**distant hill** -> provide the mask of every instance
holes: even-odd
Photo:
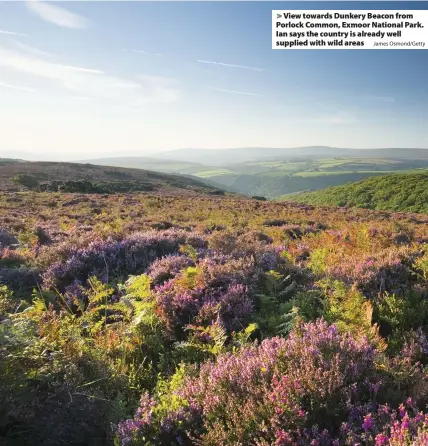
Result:
[[[24,162],[24,161],[20,159],[8,158],[1,158],[0,156],[0,164],[9,164],[19,162]]]
[[[371,159],[380,158],[405,159],[415,159],[428,160],[428,149],[398,149],[394,148],[376,149],[351,149],[322,146],[311,146],[307,147],[281,148],[245,148],[223,149],[179,149],[155,153],[151,156],[111,157],[78,161],[102,165],[111,165],[125,167],[132,167],[147,168],[169,172],[174,171],[186,173],[191,173],[202,170],[201,167],[228,167],[236,165],[264,160],[307,159],[315,159],[343,157]]]
[[[25,151],[7,150],[0,150],[0,158],[13,159],[18,159],[30,161],[53,161],[53,159],[42,152],[34,153]]]
[[[82,163],[88,163],[105,166],[111,166],[142,169],[170,173],[190,174],[196,171],[205,170],[206,167],[202,164],[193,162],[169,160],[144,156],[138,157],[131,156],[129,157],[109,157],[96,159],[80,160],[77,162]]]
[[[318,191],[298,194],[288,197],[284,197],[285,200],[299,202],[316,205],[356,207],[377,210],[385,210],[422,213],[428,213],[428,172],[422,172],[418,173],[406,173],[392,174],[368,178],[357,182],[339,186],[331,187]]]
[[[372,150],[338,149],[318,146],[293,149],[256,149],[195,150],[191,151],[180,150],[161,153],[166,159],[147,157],[118,157],[89,160],[93,164],[109,166],[131,167],[196,177],[216,187],[234,192],[251,196],[255,195],[276,198],[282,195],[310,190],[316,190],[360,180],[368,177],[398,172],[409,172],[413,170],[428,168],[428,149],[380,149]],[[339,153],[344,152],[347,156],[332,156]],[[248,160],[243,162],[235,162],[239,158]],[[331,153],[323,159],[321,155]],[[268,158],[275,153],[279,156]],[[359,157],[351,156],[360,153]],[[380,153],[386,157],[379,157]],[[205,163],[199,162],[203,159]]]
[[[240,163],[270,158],[292,157],[311,156],[339,156],[344,154],[343,149],[340,149],[320,146],[321,147],[288,148],[259,148],[255,147],[230,149],[183,149],[173,150],[156,154],[156,158],[160,159],[182,161],[198,163],[216,166],[224,166],[236,163]]]
[[[153,156],[159,159],[181,161],[206,164],[216,166],[226,166],[232,163],[240,163],[270,158],[273,159],[296,158],[306,157],[313,158],[343,157],[341,156],[360,158],[377,158],[422,159],[428,159],[428,149],[414,149],[410,148],[404,149],[391,148],[379,149],[351,149],[322,146],[310,146],[308,147],[278,148],[257,148],[251,147],[247,148],[225,149],[182,149],[163,152],[158,153]]]
[[[0,161],[0,191],[12,191],[28,189],[43,191],[52,191],[104,193],[138,191],[163,191],[167,190],[192,191],[206,193],[219,193],[217,188],[205,182],[187,176],[167,174],[139,169],[131,169],[116,167],[106,167],[89,164],[51,162],[38,162]]]

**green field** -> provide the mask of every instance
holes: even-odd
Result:
[[[200,171],[193,174],[201,178],[209,178],[211,177],[224,175],[233,174],[234,172],[228,169],[214,169],[212,170],[208,170]]]
[[[184,175],[191,175],[212,183],[219,188],[223,187],[244,195],[259,195],[271,198],[277,198],[284,195],[311,190],[317,190],[332,186],[336,186],[360,180],[369,177],[401,172],[406,173],[413,172],[417,169],[428,169],[428,160],[385,158],[330,157],[318,159],[306,157],[296,158],[285,159],[263,159],[238,163],[232,163],[214,166],[208,163],[154,159],[130,159],[122,158],[115,161],[122,167],[130,167]],[[105,159],[104,163],[110,163],[114,161]]]

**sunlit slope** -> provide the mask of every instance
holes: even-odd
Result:
[[[401,173],[368,178],[360,181],[340,186],[330,187],[323,190],[313,192],[297,194],[292,197],[287,197],[286,199],[309,204],[320,205],[330,205],[339,206],[356,207],[379,210],[387,210],[413,212],[424,213],[428,213],[428,172],[420,172],[418,173]]]
[[[96,193],[174,190],[179,191],[192,190],[204,193],[216,192],[217,188],[212,186],[208,182],[187,176],[163,173],[147,170],[116,167],[100,166],[89,164],[46,162],[7,162],[0,162],[0,191],[25,190],[54,191],[61,190],[67,192],[87,192]]]

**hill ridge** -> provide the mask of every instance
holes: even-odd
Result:
[[[424,213],[428,213],[428,171],[421,171],[421,172],[389,174],[380,176],[367,178],[359,181],[338,186],[333,186],[317,191],[301,193],[288,197],[283,197],[284,200],[305,203],[313,205],[323,205],[345,207],[356,207],[375,210],[385,210],[405,212]]]
[[[70,192],[105,192],[148,191],[172,190],[191,191],[206,193],[213,193],[218,191],[218,187],[210,185],[208,181],[200,181],[196,178],[188,176],[133,168],[102,166],[86,163],[40,161],[36,162],[31,161],[20,161],[0,160],[0,191],[13,191],[31,189],[45,191],[55,191],[59,189]]]

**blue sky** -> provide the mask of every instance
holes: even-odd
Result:
[[[145,154],[176,148],[289,147],[312,145],[364,148],[389,147],[428,147],[428,90],[426,80],[428,69],[428,50],[271,50],[271,10],[276,9],[340,10],[373,9],[428,9],[428,2],[101,2],[0,2],[0,153],[29,152],[56,159],[80,159],[84,157]]]

